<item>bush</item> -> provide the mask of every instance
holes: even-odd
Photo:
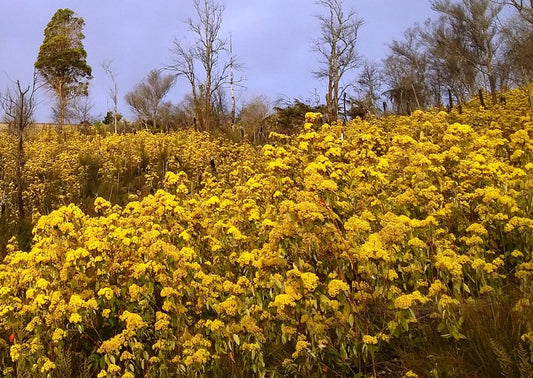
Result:
[[[146,150],[169,151],[165,175],[157,155],[150,154],[145,180],[154,193],[118,206],[98,197],[91,212],[70,204],[40,218],[33,229],[33,247],[27,253],[10,244],[5,262],[0,265],[0,327],[7,336],[0,346],[3,375],[62,374],[73,366],[82,366],[94,376],[260,375],[343,376],[422,374],[482,375],[495,367],[508,374],[529,371],[533,341],[531,278],[533,274],[532,250],[533,122],[520,111],[472,111],[480,124],[455,123],[455,114],[415,111],[411,116],[352,121],[346,125],[317,125],[318,114],[310,113],[302,131],[293,137],[271,133],[271,143],[260,148],[222,143],[194,133],[189,150],[171,135],[144,139]],[[103,159],[102,177],[118,177],[118,167],[137,166],[136,155],[130,152],[131,160]],[[133,151],[140,145],[138,137],[109,136],[100,146],[121,146],[118,151]],[[215,154],[216,170],[205,162]],[[153,146],[162,141],[170,141],[168,149]],[[508,102],[523,100],[511,93]]]

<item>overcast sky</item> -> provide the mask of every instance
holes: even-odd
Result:
[[[102,117],[113,106],[108,93],[112,83],[101,67],[102,61],[110,61],[118,83],[120,112],[132,119],[131,112],[124,100],[124,95],[152,69],[167,66],[171,59],[170,49],[175,38],[179,40],[192,39],[185,21],[195,15],[191,0],[0,0],[0,93],[16,79],[28,84],[32,81],[33,66],[43,39],[44,29],[57,9],[70,8],[86,21],[84,46],[88,54],[87,59],[93,70],[90,92],[94,115]],[[222,37],[232,34],[234,53],[245,68],[239,74],[245,79],[237,97],[241,103],[255,95],[266,95],[272,102],[281,97],[309,100],[318,92],[323,103],[325,83],[314,79],[312,73],[317,64],[317,55],[312,51],[311,40],[319,35],[318,21],[315,16],[324,11],[311,0],[221,0],[225,7]],[[405,29],[432,16],[430,2],[425,0],[345,0],[345,6],[356,10],[365,23],[359,31],[358,48],[362,58],[379,61],[388,53],[388,44],[394,39],[400,39]],[[37,121],[50,122],[50,96],[40,92]],[[174,103],[180,102],[189,90],[189,84],[181,78],[167,98]]]

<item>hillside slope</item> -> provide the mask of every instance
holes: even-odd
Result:
[[[176,163],[164,172],[163,189],[120,206],[97,197],[92,213],[70,204],[40,218],[33,231],[33,244],[29,252],[21,252],[14,243],[0,268],[0,335],[0,360],[6,377],[32,371],[53,376],[83,375],[114,376],[249,375],[352,376],[359,374],[390,376],[496,376],[530,371],[533,346],[533,259],[533,120],[524,95],[517,91],[507,93],[507,105],[487,110],[468,106],[463,114],[415,111],[411,116],[351,121],[346,125],[320,125],[320,114],[310,113],[301,133],[293,138],[273,133],[271,143],[259,149],[203,140],[186,145],[188,156],[202,156],[196,168],[182,171]],[[139,143],[139,137],[121,140],[123,151]],[[205,163],[209,156],[217,156],[215,168]]]

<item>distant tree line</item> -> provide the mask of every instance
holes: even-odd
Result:
[[[265,142],[270,131],[292,132],[302,118],[304,109],[320,109],[328,122],[356,117],[376,116],[388,112],[404,114],[434,106],[448,108],[459,106],[480,93],[485,95],[484,104],[488,106],[501,102],[498,91],[517,86],[528,89],[533,75],[533,2],[513,0],[431,0],[435,17],[407,28],[401,38],[392,41],[387,55],[381,62],[366,60],[360,56],[357,47],[359,32],[364,23],[355,10],[346,8],[343,0],[319,0],[315,2],[323,11],[317,18],[317,37],[310,42],[317,57],[317,68],[312,74],[325,83],[325,92],[312,101],[302,99],[271,101],[264,96],[257,96],[236,106],[235,91],[243,85],[237,74],[243,68],[233,52],[231,40],[221,34],[225,7],[215,0],[193,0],[195,15],[185,21],[191,38],[175,39],[171,47],[171,56],[165,67],[153,69],[123,97],[137,118],[128,124],[117,108],[119,95],[115,73],[110,62],[103,62],[102,67],[111,81],[110,94],[113,106],[102,122],[113,132],[122,132],[144,128],[159,131],[189,128],[257,143]],[[40,83],[50,90],[56,100],[53,112],[59,127],[67,123],[93,124],[95,120],[91,114],[93,105],[88,97],[88,86],[92,74],[83,45],[84,20],[69,9],[59,9],[45,28],[44,37],[35,66]],[[172,87],[184,83],[190,87],[189,93],[177,104],[165,99]]]
[[[388,54],[381,62],[366,60],[357,52],[359,29],[365,24],[354,9],[345,9],[343,0],[316,0],[323,12],[318,18],[317,38],[311,41],[318,62],[315,77],[326,82],[326,90],[308,99],[280,99],[272,102],[264,96],[256,96],[236,106],[235,92],[243,85],[237,74],[242,67],[233,51],[231,40],[221,35],[224,7],[215,0],[194,0],[195,17],[186,20],[191,36],[190,43],[175,39],[172,46],[170,59],[166,66],[152,70],[124,96],[136,116],[134,123],[127,122],[118,110],[119,91],[111,62],[103,62],[102,67],[111,82],[109,93],[113,106],[102,121],[95,121],[88,93],[92,73],[83,44],[84,20],[69,9],[58,9],[46,27],[36,62],[33,81],[30,85],[18,80],[0,93],[1,116],[13,143],[11,155],[1,157],[14,163],[18,234],[29,233],[31,221],[22,193],[26,187],[26,135],[34,120],[34,112],[37,104],[36,89],[41,86],[47,88],[55,99],[53,111],[59,130],[66,139],[63,124],[93,125],[92,131],[119,133],[144,129],[167,132],[187,128],[254,144],[268,143],[270,132],[297,133],[307,112],[321,112],[326,122],[377,116],[388,113],[408,114],[417,109],[436,107],[450,110],[463,104],[474,96],[485,96],[481,104],[487,107],[506,102],[498,93],[510,87],[520,87],[527,91],[532,106],[531,85],[533,70],[533,1],[501,0],[431,0],[436,17],[408,28],[400,38],[391,42]],[[173,86],[185,82],[191,90],[180,103],[173,103],[165,98]],[[0,188],[0,227],[6,224],[5,197],[6,188]],[[0,166],[0,178],[5,170],[3,162]]]
[[[499,91],[518,86],[528,89],[533,75],[533,34],[532,3],[523,1],[459,0],[433,0],[431,4],[436,16],[407,29],[400,38],[391,42],[387,56],[380,62],[364,60],[357,51],[358,31],[365,24],[355,10],[345,8],[342,0],[320,0],[316,2],[325,12],[318,16],[318,37],[311,42],[318,59],[318,69],[312,73],[326,84],[326,91],[315,106],[306,100],[278,101],[275,107],[262,95],[242,105],[237,117],[231,115],[225,95],[229,85],[233,88],[233,70],[238,69],[232,52],[228,54],[227,41],[219,37],[224,8],[212,0],[196,0],[197,21],[187,21],[196,42],[187,46],[176,40],[174,44],[172,62],[167,68],[170,75],[186,79],[191,86],[191,92],[181,104],[174,106],[163,103],[164,114],[173,126],[189,127],[212,132],[223,131],[236,137],[246,137],[255,143],[266,139],[261,136],[274,129],[290,133],[304,116],[304,110],[319,107],[326,121],[379,115],[385,113],[410,114],[413,110],[434,107],[449,108],[460,105],[481,93],[485,95],[484,104],[488,106],[503,101],[498,96]]]
[[[531,49],[533,38],[533,25],[528,18],[531,14],[531,7],[515,1],[511,2],[520,11],[505,20],[503,12],[505,3],[487,0],[464,0],[453,2],[449,0],[436,0],[431,3],[438,16],[436,19],[430,19],[422,24],[416,24],[405,31],[402,39],[391,42],[389,55],[382,62],[381,72],[376,72],[376,76],[380,76],[386,98],[392,105],[392,111],[404,114],[416,109],[426,108],[432,106],[446,106],[459,105],[479,94],[480,90],[488,94],[493,105],[499,102],[498,91],[515,86],[527,86],[531,81],[533,70],[533,53]]]

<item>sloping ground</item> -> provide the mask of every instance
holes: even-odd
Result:
[[[318,114],[308,114],[304,129],[298,136],[271,135],[272,143],[258,151],[247,147],[210,144],[210,152],[222,147],[232,158],[223,159],[214,171],[206,165],[199,185],[191,191],[196,175],[176,169],[165,173],[164,189],[120,207],[99,197],[94,203],[94,215],[88,215],[73,205],[64,206],[37,221],[31,252],[19,252],[14,244],[0,269],[0,327],[6,336],[0,343],[0,357],[6,376],[33,372],[55,376],[93,375],[104,376],[256,375],[349,376],[360,374],[423,376],[499,376],[531,371],[533,339],[533,279],[533,121],[524,96],[516,90],[507,95],[507,106],[487,110],[467,106],[463,114],[415,111],[410,117],[392,117],[365,122],[356,119],[345,125],[320,125]],[[205,155],[202,142],[188,147]]]

